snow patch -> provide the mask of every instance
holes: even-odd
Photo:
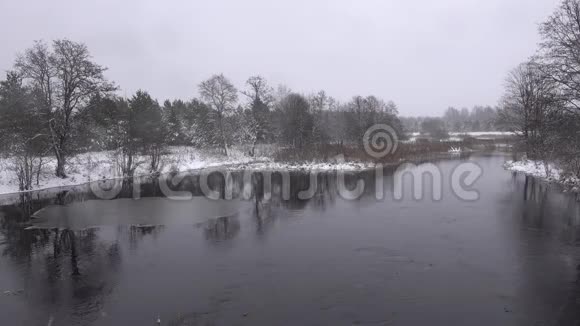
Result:
[[[459,147],[451,147],[448,151],[449,153],[454,154],[460,154],[462,151],[463,150]]]
[[[482,137],[490,137],[495,136],[493,137],[508,136],[514,136],[517,134],[513,132],[496,131],[492,131],[490,132],[452,132],[448,134],[451,136],[461,136]]]
[[[369,163],[332,161],[325,162],[283,163],[274,162],[268,157],[251,157],[242,151],[232,149],[227,157],[213,150],[202,150],[189,147],[170,147],[168,155],[163,156],[160,166],[160,173],[181,172],[211,168],[226,168],[232,170],[245,170],[297,171],[301,170],[312,171],[354,171],[373,168],[375,164]],[[122,174],[114,151],[100,151],[80,154],[70,158],[67,163],[66,171],[68,178],[64,179],[57,178],[54,174],[57,161],[50,156],[43,159],[44,163],[37,185],[35,178],[33,186],[34,190],[39,190],[60,187],[81,185],[97,180],[121,178]],[[10,158],[0,158],[0,194],[18,193],[18,180]],[[139,176],[151,175],[147,157],[136,157],[138,165],[134,175]]]
[[[552,163],[547,164],[543,162],[524,159],[520,161],[507,161],[503,166],[508,170],[523,173],[527,175],[539,178],[544,180],[557,182],[567,187],[571,192],[580,192],[580,177],[568,174],[556,165]]]
[[[553,164],[549,164],[547,165],[543,162],[539,161],[527,160],[523,160],[519,161],[507,161],[504,165],[505,168],[511,171],[524,173],[524,174],[536,177],[550,181],[559,181],[562,170],[558,168]]]

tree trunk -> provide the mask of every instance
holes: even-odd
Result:
[[[229,156],[229,154],[227,142],[223,124],[223,118],[221,114],[219,116],[219,124],[221,143],[222,147],[226,156]]]
[[[36,173],[36,185],[39,186],[39,180],[42,168],[43,162],[43,158],[41,157],[43,156],[39,157],[39,161]]]
[[[52,146],[55,156],[57,160],[57,164],[55,172],[56,176],[63,179],[67,177],[65,171],[65,167],[66,159],[63,148],[64,148],[64,144],[66,139],[64,136],[53,136],[53,142]],[[53,134],[54,132],[51,130]]]
[[[63,154],[62,156],[62,153],[56,155],[57,161],[56,171],[55,172],[57,177],[62,178],[64,178],[63,179],[67,177],[65,171],[65,159]]]
[[[255,149],[257,144],[257,140],[255,140],[252,145],[252,147],[249,154],[251,156],[249,157],[254,157],[255,155]]]

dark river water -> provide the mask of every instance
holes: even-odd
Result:
[[[578,325],[580,314],[580,206],[576,198],[553,186],[503,170],[504,155],[477,155],[467,158],[434,162],[443,176],[441,200],[433,200],[428,179],[424,199],[415,200],[406,186],[402,200],[393,198],[393,170],[387,169],[378,183],[385,186],[384,200],[376,200],[376,185],[370,171],[349,176],[346,183],[351,189],[357,179],[366,180],[369,185],[361,197],[352,201],[337,194],[334,174],[318,175],[318,190],[312,199],[297,200],[296,191],[308,186],[309,178],[301,173],[293,173],[290,200],[285,200],[275,192],[268,201],[257,189],[251,199],[215,200],[196,197],[190,200],[171,200],[161,197],[155,183],[142,185],[142,199],[95,200],[83,187],[60,192],[30,194],[12,205],[0,206],[0,325],[155,325],[159,318],[162,325],[554,325]],[[472,188],[479,192],[479,200],[467,201],[458,198],[448,181],[453,170],[467,160],[477,163],[484,171]],[[196,190],[195,178],[185,181],[181,187]],[[32,212],[36,218],[23,225]]]

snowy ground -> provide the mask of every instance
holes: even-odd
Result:
[[[451,142],[461,142],[465,137],[470,137],[482,140],[490,140],[507,137],[515,136],[515,133],[511,132],[494,131],[492,132],[450,132],[448,139],[443,139],[440,141]],[[421,133],[417,132],[409,133],[409,139],[405,142],[415,142],[417,138],[421,136]]]
[[[345,162],[340,161],[322,162],[313,162],[301,164],[286,164],[275,162],[266,157],[250,157],[242,151],[231,150],[228,158],[213,151],[205,151],[187,147],[176,147],[170,149],[170,154],[164,157],[161,164],[160,173],[178,172],[220,167],[238,170],[242,169],[279,171],[298,170],[333,171],[333,170],[354,171],[373,167],[371,163]],[[118,178],[122,176],[114,152],[92,152],[75,156],[69,159],[66,171],[68,178],[64,179],[56,178],[54,174],[56,160],[51,157],[45,158],[39,184],[34,183],[34,190],[66,186],[78,185],[97,180]],[[12,161],[0,158],[0,194],[18,193],[18,182]],[[137,158],[141,163],[138,167],[135,174],[137,176],[150,174],[148,161],[145,157]]]
[[[570,188],[571,191],[578,192],[580,191],[580,178],[576,176],[571,176],[567,175],[559,168],[553,164],[548,164],[547,168],[543,162],[528,160],[523,160],[519,161],[507,161],[504,166],[508,170],[522,173],[549,181],[554,181],[562,184]]]
[[[516,134],[512,132],[495,131],[491,131],[493,132],[453,132],[449,133],[451,137],[452,136],[468,136],[477,138],[488,137],[495,137],[512,136]]]

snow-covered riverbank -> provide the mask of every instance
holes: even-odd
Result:
[[[346,162],[338,160],[333,160],[326,162],[284,163],[276,162],[266,157],[251,157],[240,151],[232,150],[228,157],[212,151],[207,151],[186,147],[175,147],[170,149],[170,154],[164,156],[160,165],[160,173],[180,172],[210,168],[218,168],[222,167],[234,170],[246,169],[279,171],[297,170],[332,171],[336,170],[355,171],[374,167],[372,163]],[[115,153],[106,151],[80,154],[70,158],[67,163],[66,172],[69,177],[65,179],[57,178],[54,174],[56,162],[54,158],[50,157],[45,158],[37,186],[35,177],[33,189],[38,190],[59,187],[79,185],[98,180],[118,178],[122,176]],[[18,193],[18,181],[12,160],[8,158],[0,158],[0,194]],[[136,158],[140,163],[136,169],[135,176],[150,175],[147,157]]]
[[[567,174],[555,164],[549,164],[546,166],[543,162],[530,160],[521,160],[519,161],[507,161],[503,166],[508,170],[523,173],[527,175],[542,179],[547,181],[560,183],[565,186],[571,191],[580,192],[580,178],[577,176],[571,176]]]

